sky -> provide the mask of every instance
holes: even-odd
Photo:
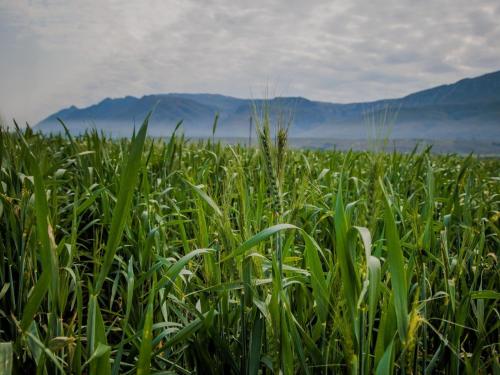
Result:
[[[500,0],[332,0],[328,1],[268,0],[241,1],[237,0],[154,0],[132,1],[104,0],[0,0],[0,116],[6,121],[16,118],[18,122],[34,124],[54,112],[72,105],[86,107],[107,97],[140,96],[147,94],[175,92],[207,92],[250,98],[269,96],[302,96],[310,99],[346,103],[397,97],[437,85],[500,70]]]

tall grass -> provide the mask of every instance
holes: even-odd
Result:
[[[273,139],[269,117],[254,116],[260,147],[224,146],[214,140],[189,144],[179,130],[167,141],[146,138],[148,118],[131,140],[113,140],[92,130],[80,136],[38,134],[29,129],[0,134],[0,373],[77,374],[177,373],[186,374],[356,373],[363,374],[499,373],[500,338],[498,250],[500,246],[500,160],[450,155],[434,156],[429,149],[409,154],[369,152],[346,153],[330,151],[291,150],[286,147],[286,126]]]

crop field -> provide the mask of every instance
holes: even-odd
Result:
[[[73,138],[69,132],[48,137],[28,129],[0,133],[0,374],[312,374],[500,374],[500,274],[498,260],[500,245],[500,159],[431,154],[429,149],[407,153],[316,151],[287,148],[287,131],[281,128],[272,137],[265,116],[258,127],[258,146],[224,145],[210,140],[188,143],[180,129],[167,140],[147,138],[147,119],[131,139],[111,139],[93,130]]]

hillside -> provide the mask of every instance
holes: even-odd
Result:
[[[390,134],[394,138],[465,139],[500,139],[500,70],[474,78],[467,78],[452,84],[438,86],[395,99],[387,99],[371,102],[343,104],[313,101],[300,97],[278,97],[268,101],[274,113],[293,114],[292,136],[315,138],[331,137],[353,139],[366,137],[369,123],[385,123],[390,125]],[[133,124],[141,121],[153,106],[157,104],[151,123],[151,134],[157,136],[168,136],[178,121],[182,120],[187,134],[194,136],[206,136],[210,134],[214,115],[220,113],[218,136],[247,136],[249,119],[253,104],[259,107],[263,103],[262,99],[252,100],[213,94],[195,94],[173,93],[168,94],[147,95],[140,98],[130,96],[115,99],[107,98],[96,104],[85,108],[69,107],[51,115],[37,125],[41,130],[49,132],[61,131],[56,118],[64,119],[72,132],[79,133],[91,126],[119,135],[130,134]]]

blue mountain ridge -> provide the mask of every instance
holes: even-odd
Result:
[[[253,108],[260,109],[265,101],[270,109],[274,120],[278,117],[291,121],[291,136],[314,138],[332,137],[343,138],[357,138],[365,136],[373,125],[390,127],[390,135],[395,138],[466,139],[500,139],[500,71],[476,77],[463,79],[453,84],[443,85],[414,93],[401,98],[356,103],[342,104],[308,100],[302,97],[278,97],[266,100],[260,99],[244,99],[216,94],[198,94],[178,93],[147,95],[140,98],[129,96],[113,99],[107,98],[96,104],[85,108],[70,107],[54,113],[36,125],[39,130],[56,133],[62,129],[56,118],[61,118],[75,134],[92,127],[108,131],[115,135],[129,135],[134,124],[140,123],[151,109],[156,105],[150,124],[150,134],[156,136],[168,136],[177,122],[182,120],[186,134],[194,136],[205,136],[210,135],[215,114],[219,112],[218,136],[248,136],[249,120]]]

